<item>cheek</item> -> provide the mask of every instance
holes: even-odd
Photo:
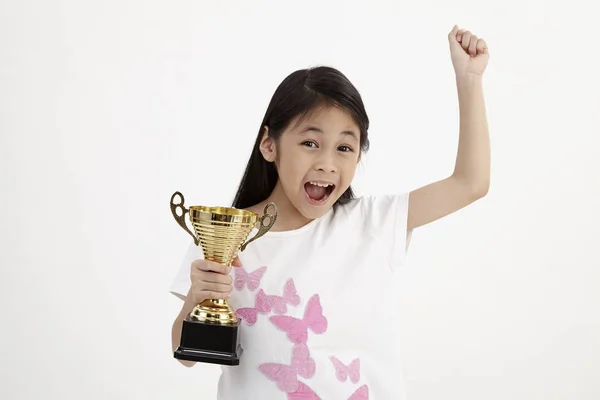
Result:
[[[277,167],[279,175],[283,185],[289,187],[293,185],[297,185],[303,179],[307,169],[304,168],[304,164],[301,157],[287,157],[284,155],[279,159]],[[294,160],[294,162],[289,162],[290,158]]]
[[[356,170],[356,164],[351,162],[349,162],[344,164],[340,178],[343,190],[346,190],[351,184],[354,178]]]
[[[344,160],[343,168],[343,172],[342,176],[344,180],[346,180],[350,181],[354,178],[356,171],[357,165],[357,161],[354,159],[350,159],[348,160]]]

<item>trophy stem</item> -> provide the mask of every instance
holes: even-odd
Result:
[[[194,308],[188,316],[188,321],[222,325],[227,325],[229,326],[236,325],[238,321],[237,316],[234,311],[225,299],[207,299],[202,302],[194,307]]]

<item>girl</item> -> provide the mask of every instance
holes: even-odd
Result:
[[[186,300],[172,327],[173,352],[179,344],[182,322],[194,305],[208,298],[227,298],[241,321],[243,354],[239,366],[223,367],[218,387],[218,400],[322,399],[327,400],[404,399],[399,349],[397,345],[398,321],[388,308],[397,293],[394,283],[395,274],[404,264],[408,237],[411,231],[469,205],[487,193],[490,176],[490,154],[481,78],[489,58],[486,43],[469,32],[454,27],[448,36],[457,86],[460,109],[459,145],[455,169],[449,177],[405,194],[355,198],[351,185],[361,153],[367,150],[369,121],[360,96],[354,86],[337,70],[327,67],[299,70],[288,76],[277,89],[266,112],[249,161],[233,203],[234,207],[262,214],[266,203],[274,202],[280,210],[275,225],[267,234],[250,244],[239,256],[232,271],[223,266],[203,260],[200,248],[192,244],[170,291]]]

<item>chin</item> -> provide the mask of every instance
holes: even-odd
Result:
[[[321,209],[317,210],[313,209],[309,209],[303,208],[305,209],[299,210],[302,215],[302,216],[309,220],[312,220],[317,219],[321,217],[326,214],[327,211],[329,210],[330,206],[326,207],[321,207]]]

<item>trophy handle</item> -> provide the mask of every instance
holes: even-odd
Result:
[[[185,215],[189,212],[189,209],[185,208],[184,203],[184,198],[183,194],[179,192],[175,192],[172,196],[170,202],[170,208],[174,218],[181,227],[187,232],[191,235],[194,240],[195,245],[199,245],[199,241],[193,233],[188,227],[186,223]],[[175,204],[174,200],[177,195],[181,198],[180,202],[176,203]],[[181,215],[177,215],[177,209],[181,209]]]
[[[270,230],[274,224],[277,218],[278,210],[275,203],[271,202],[266,205],[264,209],[264,213],[263,216],[259,217],[258,221],[260,225],[259,229],[255,236],[247,241],[240,247],[240,251],[244,251],[248,244],[262,236]],[[271,214],[267,211],[271,206],[273,209],[273,213]],[[264,222],[268,217],[268,223],[266,226]]]

